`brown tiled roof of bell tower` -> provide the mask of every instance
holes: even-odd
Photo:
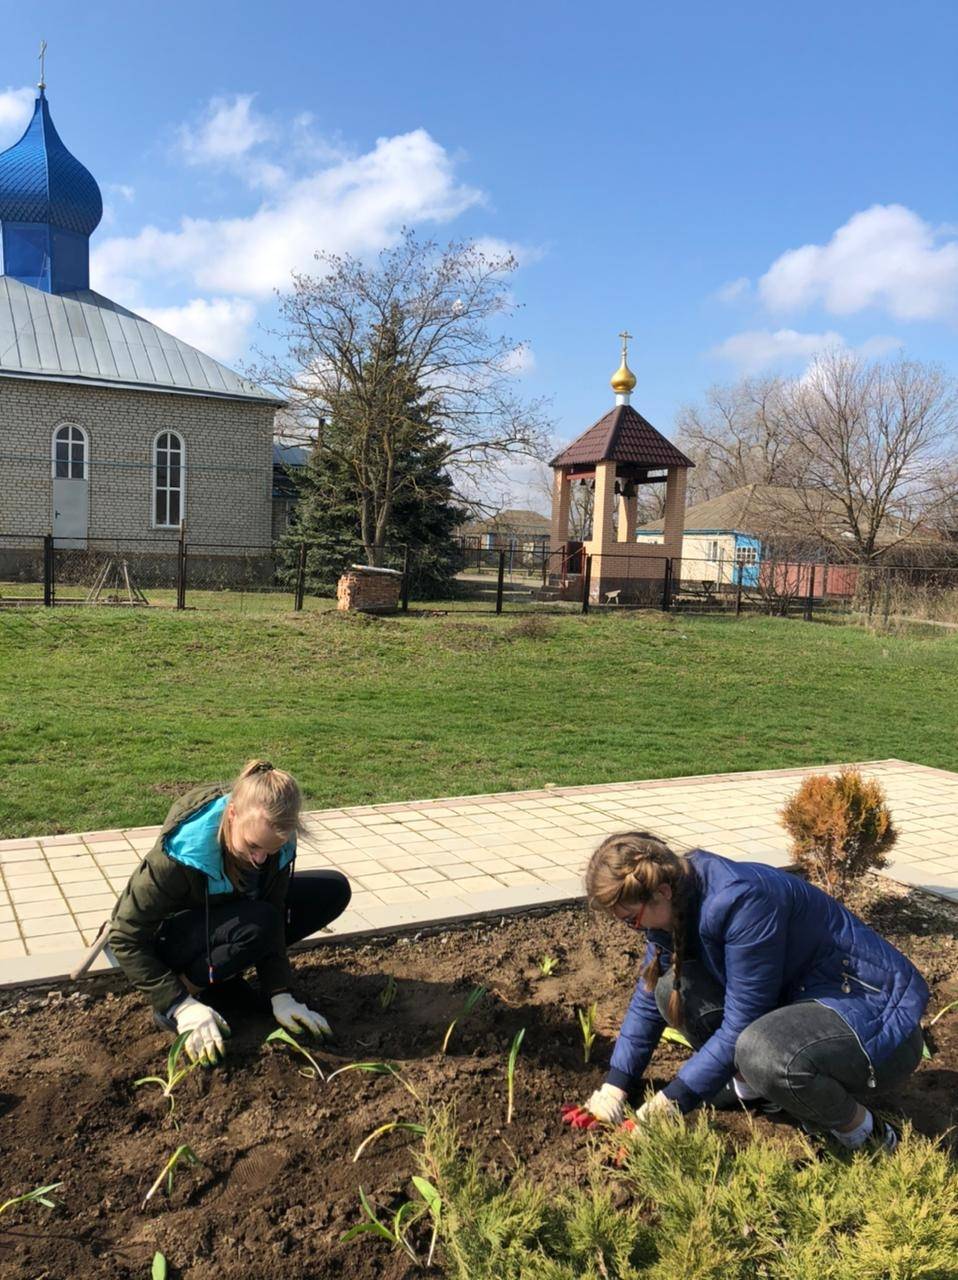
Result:
[[[672,444],[629,404],[618,404],[553,459],[550,464],[554,468],[578,466],[590,466],[610,461],[655,469],[673,467],[691,468],[695,464]]]

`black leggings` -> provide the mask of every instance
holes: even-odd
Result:
[[[351,895],[350,883],[340,872],[332,870],[299,871],[291,877],[284,914],[265,901],[240,897],[209,910],[209,961],[206,911],[198,908],[176,913],[161,925],[157,942],[157,954],[171,969],[186,976],[198,988],[210,986],[208,963],[212,963],[215,982],[221,982],[240,974],[265,956],[279,951],[319,930],[341,915],[348,905]]]

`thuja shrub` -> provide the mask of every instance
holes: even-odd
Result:
[[[796,1135],[788,1144],[753,1133],[744,1145],[727,1140],[702,1113],[684,1120],[657,1119],[628,1136],[618,1132],[569,1153],[569,1165],[576,1165],[582,1185],[545,1188],[541,1175],[518,1167],[506,1186],[475,1150],[465,1150],[447,1114],[428,1129],[422,1160],[443,1201],[439,1231],[440,1265],[447,1280],[759,1280],[952,1280],[958,1251],[958,1169],[943,1147],[906,1129],[896,1154],[821,1152]]]
[[[836,775],[815,775],[807,778],[781,810],[781,819],[792,840],[793,857],[801,870],[810,880],[838,897],[843,897],[850,887],[869,871],[887,866],[885,854],[896,838],[884,791],[878,783],[864,778],[859,770],[845,768]]]

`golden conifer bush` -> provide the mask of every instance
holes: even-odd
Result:
[[[885,854],[895,841],[896,835],[883,788],[874,779],[866,779],[858,769],[842,769],[835,775],[814,775],[805,779],[780,812],[781,819],[792,840],[792,850],[796,863],[810,880],[840,898],[867,872],[887,866]]]

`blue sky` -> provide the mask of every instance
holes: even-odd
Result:
[[[639,380],[633,403],[667,434],[681,405],[742,372],[799,371],[823,342],[878,352],[899,348],[957,371],[958,211],[956,204],[958,81],[954,74],[958,8],[951,0],[777,3],[593,4],[491,3],[467,9],[431,2],[324,6],[168,1],[162,6],[91,2],[8,7],[0,63],[0,148],[14,141],[29,110],[39,37],[48,39],[47,92],[60,135],[101,182],[109,214],[94,237],[93,286],[230,362],[241,365],[273,313],[272,292],[319,247],[371,253],[409,223],[440,237],[476,236],[515,246],[522,264],[513,285],[522,307],[510,330],[530,345],[522,384],[529,394],[551,396],[556,439],[570,439],[609,407],[608,377],[617,362],[617,332],[625,325],[635,336],[631,362]]]

